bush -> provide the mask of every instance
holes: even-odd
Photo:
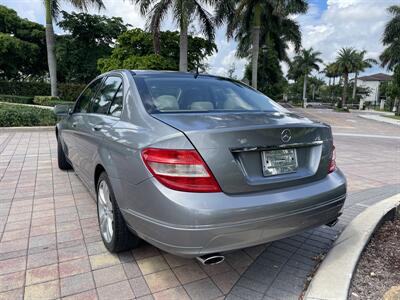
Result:
[[[9,81],[0,81],[0,94],[14,95],[25,96],[30,96],[32,97],[36,95],[50,95],[51,91],[49,83],[41,82],[29,82]]]
[[[0,81],[0,94],[10,95],[27,96],[32,98],[39,95],[46,95],[46,96],[51,94],[51,88],[49,83],[43,82],[34,82],[4,81]],[[59,83],[58,88],[59,96],[66,101],[75,101],[80,94],[83,90],[86,84],[66,83]]]
[[[78,97],[85,87],[87,85],[83,84],[66,83],[62,83],[58,86],[59,92],[59,97],[65,101],[67,101],[74,102]]]
[[[18,103],[28,104],[32,104],[33,102],[33,97],[24,96],[6,95],[0,95],[0,102]]]
[[[31,126],[46,126],[55,125],[57,120],[55,115],[52,110],[43,108],[25,106],[21,105],[9,104],[0,104],[0,127],[8,127]]]
[[[48,106],[54,107],[55,105],[62,104],[72,104],[71,102],[63,101],[58,97],[46,96],[35,96],[33,102],[33,103],[37,105]]]

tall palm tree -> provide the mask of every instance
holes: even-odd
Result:
[[[373,64],[378,64],[377,60],[370,58],[365,58],[366,51],[365,50],[361,51],[357,51],[355,54],[355,67],[354,71],[355,73],[352,98],[354,102],[356,95],[357,83],[359,72],[363,71],[367,68],[371,68]]]
[[[257,80],[258,62],[260,49],[262,32],[268,32],[271,30],[262,30],[263,25],[269,20],[274,17],[278,20],[288,19],[288,15],[304,13],[307,11],[308,7],[307,1],[303,0],[219,0],[216,3],[216,21],[218,25],[227,22],[227,39],[235,37],[236,41],[241,41],[244,35],[248,36],[247,41],[251,41],[252,78],[252,86],[257,89]]]
[[[307,85],[307,81],[308,77],[313,70],[319,71],[320,68],[318,64],[323,62],[320,56],[322,52],[316,51],[312,48],[307,49],[302,49],[300,53],[293,58],[293,62],[290,67],[294,70],[291,72],[297,73],[302,75],[304,79],[303,84],[303,97],[304,107],[307,108],[307,99],[306,95]]]
[[[139,5],[141,14],[144,15],[148,15],[147,25],[149,29],[153,34],[154,46],[155,53],[159,53],[160,48],[159,43],[160,28],[163,20],[167,15],[169,11],[172,11],[174,20],[179,24],[180,32],[180,47],[179,70],[183,72],[187,72],[188,66],[188,31],[189,25],[196,17],[200,22],[200,27],[203,33],[209,41],[214,40],[215,34],[214,24],[212,15],[203,7],[203,5],[212,3],[214,1],[206,0],[130,0]]]
[[[57,87],[57,63],[55,55],[55,39],[53,25],[53,19],[56,18],[60,10],[60,0],[44,0],[45,7],[46,23],[46,37],[47,55],[51,86],[51,96],[58,96]],[[82,10],[86,10],[92,5],[96,5],[99,9],[104,8],[103,0],[65,0],[76,8]]]
[[[356,68],[357,53],[355,49],[353,48],[342,48],[339,52],[335,63],[338,69],[338,71],[343,77],[343,92],[341,102],[339,107],[346,107],[347,99],[347,92],[348,88],[349,74],[354,72]]]
[[[395,94],[395,103],[396,115],[400,115],[400,50],[400,5],[389,6],[388,10],[394,17],[386,24],[384,32],[382,42],[386,48],[380,56],[381,63],[383,67],[386,67],[390,70],[394,70],[394,78],[393,83],[397,88]]]

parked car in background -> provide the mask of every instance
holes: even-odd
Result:
[[[56,127],[58,146],[58,164],[61,169],[72,168],[96,198],[101,236],[106,247],[113,252],[122,251],[136,246],[143,239],[165,251],[185,257],[198,257],[205,264],[222,262],[224,251],[252,246],[289,236],[312,227],[335,223],[341,212],[346,196],[346,179],[336,165],[331,129],[328,125],[317,123],[291,113],[261,93],[237,81],[220,77],[191,73],[121,70],[103,74],[91,82],[82,93],[71,110],[61,106],[56,107],[56,113],[63,117]]]

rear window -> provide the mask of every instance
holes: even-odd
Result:
[[[191,77],[135,77],[139,92],[146,108],[149,113],[172,113],[234,111],[266,111],[270,112],[281,111],[281,107],[263,94],[254,90],[239,82],[221,79],[202,77],[195,78]]]

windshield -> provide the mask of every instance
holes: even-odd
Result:
[[[216,78],[198,77],[199,78],[186,77],[135,77],[135,81],[137,85],[145,106],[149,113],[174,113],[231,111],[235,112],[262,111],[274,112],[278,111],[282,111],[282,107],[263,94],[252,89],[238,82]]]

